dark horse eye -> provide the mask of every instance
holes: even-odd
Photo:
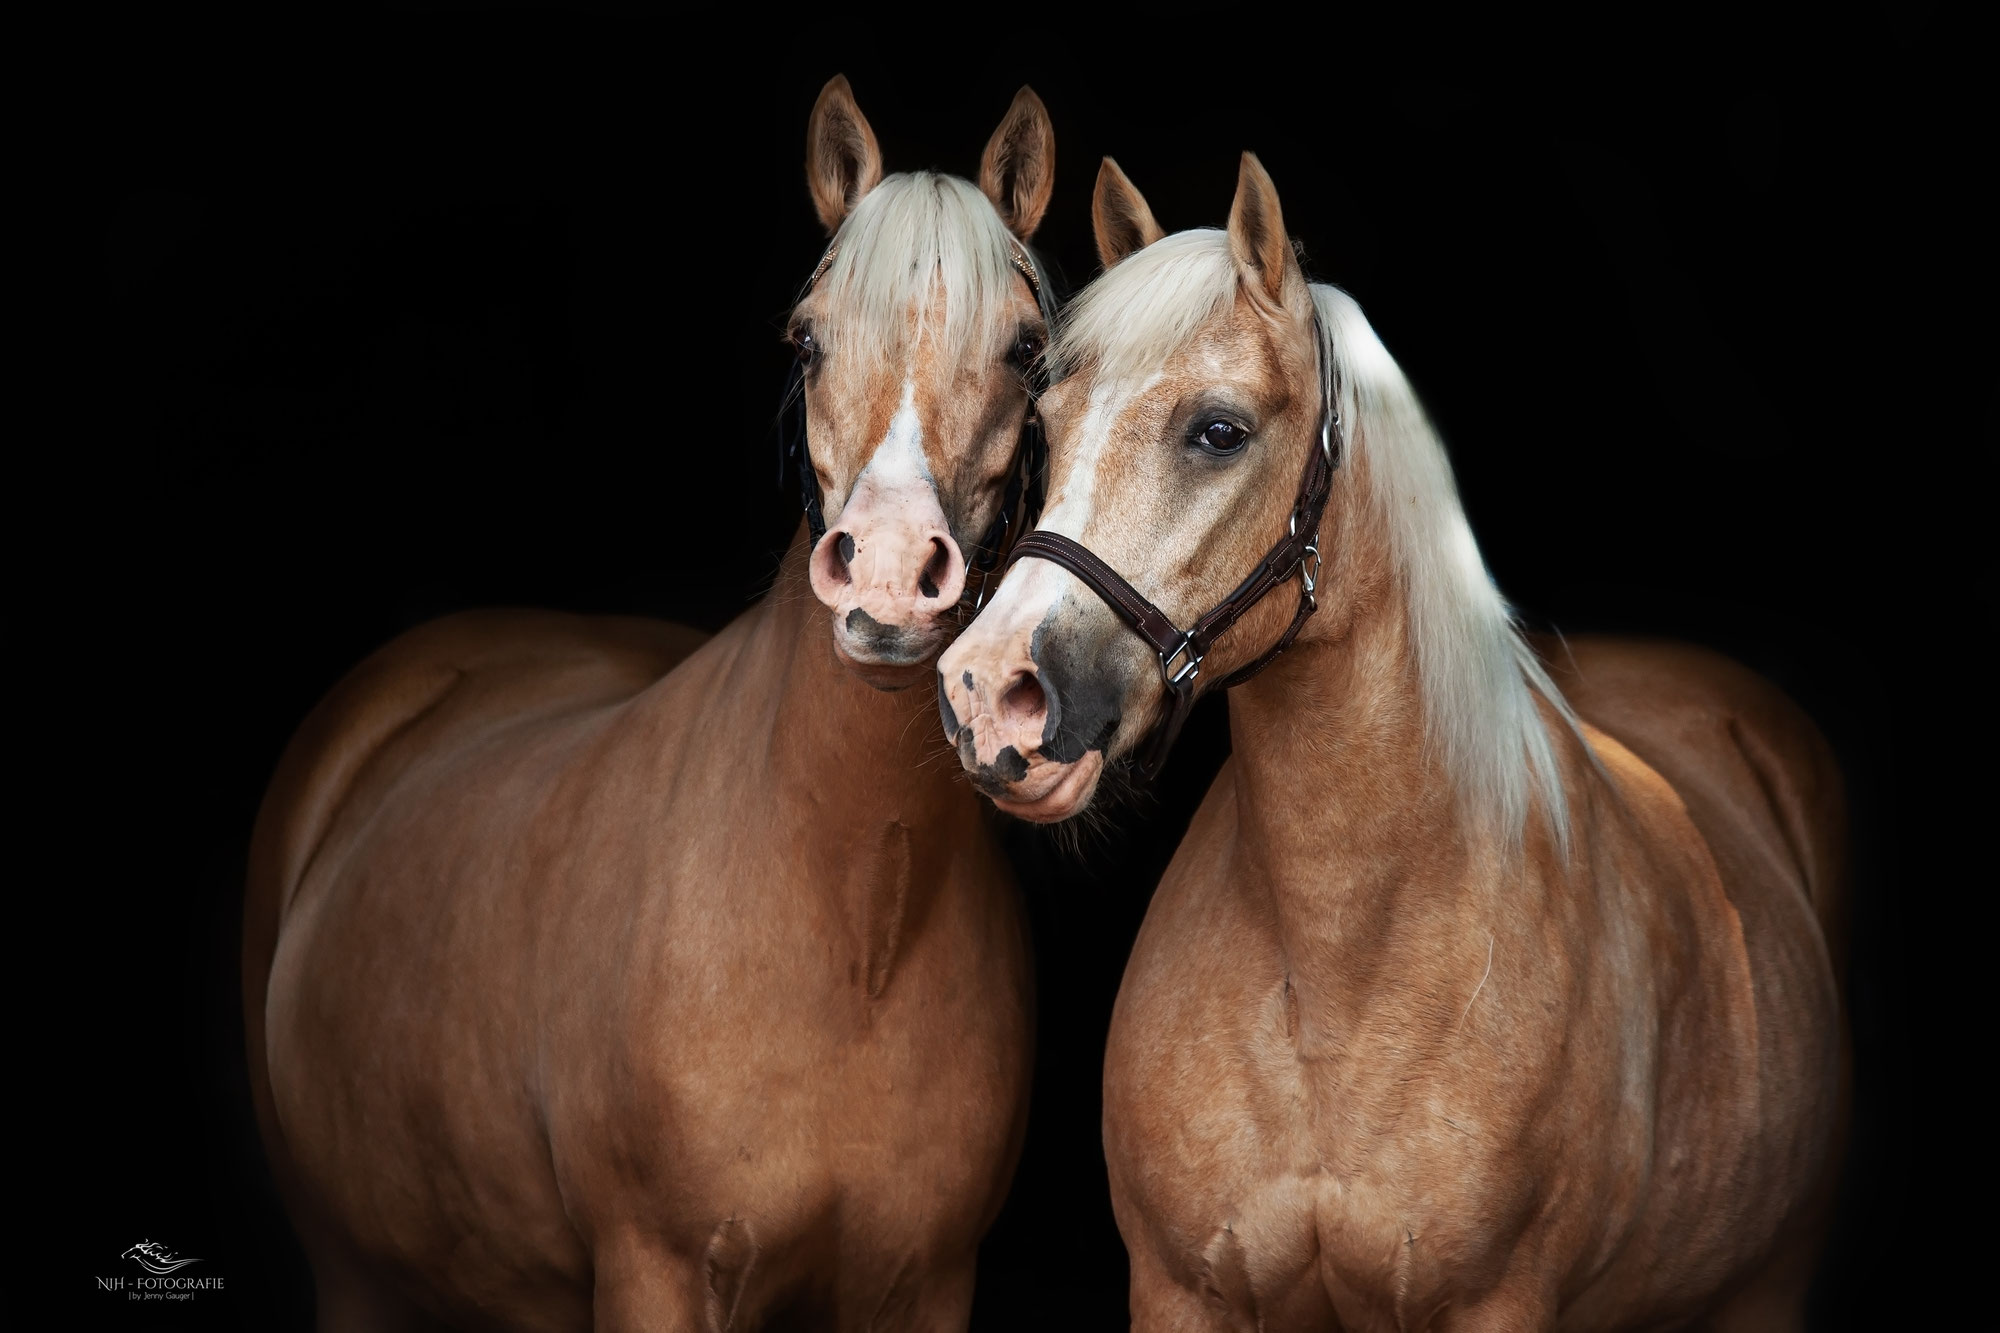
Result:
[[[1016,366],[1023,369],[1030,367],[1043,350],[1042,339],[1035,333],[1023,333],[1017,340],[1011,351],[1011,359]]]
[[[1236,424],[1223,420],[1215,420],[1202,427],[1195,436],[1195,443],[1206,452],[1218,456],[1232,454],[1241,449],[1248,439],[1248,432]]]
[[[800,327],[792,331],[789,338],[802,365],[809,369],[814,365],[819,356],[820,346],[809,327]]]

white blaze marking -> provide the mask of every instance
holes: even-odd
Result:
[[[1161,380],[1163,372],[1157,372],[1138,384],[1120,380],[1094,385],[1087,403],[1084,418],[1075,434],[1076,459],[1037,525],[1081,542],[1094,509],[1096,473],[1110,447],[1117,424],[1127,408]],[[990,625],[992,631],[1015,634],[1025,642],[1069,587],[1085,588],[1068,570],[1049,561],[1031,559],[1016,567],[1006,578],[986,611],[976,620],[968,638]]]
[[[1094,508],[1096,474],[1102,463],[1116,427],[1126,408],[1159,382],[1163,372],[1157,372],[1135,386],[1128,381],[1114,381],[1093,386],[1082,423],[1076,434],[1076,458],[1061,487],[1038,525],[1081,542]]]
[[[851,505],[871,491],[877,498],[908,499],[914,486],[927,495],[934,494],[933,478],[923,454],[923,430],[914,400],[915,386],[913,377],[906,375],[900,402],[883,436],[835,509],[829,496],[826,512],[829,523],[837,526]]]
[[[914,377],[906,377],[900,403],[890,422],[884,438],[872,455],[862,475],[871,479],[876,487],[893,491],[913,484],[929,487],[932,480],[922,449],[923,431],[914,401]],[[857,491],[861,483],[857,477]]]

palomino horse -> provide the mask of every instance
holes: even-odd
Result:
[[[883,177],[875,140],[842,78],[832,81],[812,113],[807,175],[834,244],[794,315],[822,537],[793,543],[770,596],[709,641],[667,625],[528,614],[466,615],[410,632],[359,666],[311,715],[286,753],[262,810],[252,852],[244,948],[249,1051],[262,1131],[318,1277],[321,1329],[444,1325],[525,1329],[964,1328],[978,1244],[1003,1200],[1023,1135],[1032,1051],[1025,917],[976,795],[936,771],[929,694],[880,688],[929,675],[928,660],[956,628],[970,541],[994,525],[1032,408],[1025,368],[1048,333],[1026,249],[1052,186],[1052,134],[1041,102],[1024,88],[986,150],[979,186],[929,173]]]
[[[1061,820],[1089,802],[1106,757],[1135,752],[1199,682],[1229,683],[1233,749],[1149,908],[1117,1001],[1105,1072],[1105,1137],[1116,1215],[1132,1259],[1132,1318],[1139,1329],[1561,1330],[1795,1327],[1837,1162],[1847,1084],[1839,988],[1843,807],[1829,750],[1797,708],[1741,667],[1693,648],[1579,641],[1547,672],[1515,631],[1469,534],[1442,448],[1403,377],[1349,297],[1302,276],[1268,175],[1246,154],[1228,228],[1162,236],[1142,198],[1107,160],[1095,200],[1099,250],[1110,270],[1073,305],[1051,357],[1063,378],[1041,401],[1052,450],[1049,509],[991,603],[940,660],[946,722],[976,780],[1029,819]]]

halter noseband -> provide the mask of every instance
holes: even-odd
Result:
[[[1267,595],[1297,573],[1301,583],[1299,605],[1289,625],[1271,648],[1221,681],[1218,688],[1227,690],[1255,676],[1291,645],[1316,608],[1316,590],[1321,564],[1318,542],[1321,520],[1341,454],[1340,422],[1329,365],[1321,368],[1322,402],[1318,447],[1310,452],[1286,533],[1237,587],[1184,631],[1095,553],[1064,534],[1038,529],[1021,536],[1007,558],[1008,567],[1025,558],[1041,558],[1062,566],[1086,584],[1130,628],[1156,652],[1169,707],[1136,763],[1143,778],[1156,776],[1192,708],[1203,659],[1215,641]],[[1331,360],[1315,310],[1314,335],[1323,359]]]
[[[966,596],[972,597],[968,615],[983,606],[991,573],[1001,561],[1016,510],[1020,509],[1020,530],[1027,533],[1039,519],[1044,494],[1046,447],[1035,406],[1041,385],[1034,379],[1029,384],[1030,405],[998,515],[978,544],[968,554],[968,572],[976,569],[981,577],[975,594],[969,580],[958,607],[966,612]],[[795,361],[788,375],[784,405],[799,404],[796,429],[781,430],[780,474],[787,463],[795,463],[800,477],[801,501],[814,546],[826,533],[821,491],[811,459],[805,420],[802,364]],[[1047,328],[1053,331],[1055,321],[1052,295],[1047,290],[1027,248],[1010,236],[1008,240],[1010,262],[1029,284]],[[828,247],[805,286],[808,294],[832,265],[839,251],[838,239]]]

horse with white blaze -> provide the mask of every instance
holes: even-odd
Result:
[[[767,597],[712,638],[662,623],[521,613],[470,613],[411,631],[356,667],[305,721],[271,782],[253,841],[245,921],[244,990],[251,1077],[263,1139],[315,1270],[321,1330],[964,1329],[970,1316],[977,1250],[1006,1193],[1024,1134],[1031,1056],[1031,981],[1023,907],[977,796],[943,771],[925,680],[970,608],[967,568],[995,562],[1032,435],[1032,368],[1050,331],[1040,273],[1026,246],[1049,202],[1054,146],[1045,108],[1023,88],[987,146],[978,184],[927,172],[884,176],[875,136],[839,77],[822,90],[809,127],[807,182],[832,240],[788,327],[800,364],[808,515]]]
[[[1151,754],[1198,691],[1228,685],[1232,749],[1154,897],[1128,963],[1106,1050],[1104,1132],[1116,1218],[1131,1256],[1130,1315],[1138,1330],[1795,1330],[1838,1169],[1849,1085],[1842,999],[1844,817],[1840,781],[1827,745],[1794,704],[1744,668],[1698,648],[1624,640],[1526,641],[1494,587],[1467,525],[1443,448],[1401,372],[1350,297],[1303,275],[1269,175],[1246,153],[1227,228],[1164,235],[1136,188],[1106,159],[1093,210],[1105,274],[1077,298],[1050,352],[1056,381],[1040,403],[1051,452],[1047,511],[990,603],[940,659],[940,704],[966,770],[1007,811],[1057,821],[1087,806],[1108,763]],[[1522,401],[1561,410],[1540,358],[1522,358]]]

